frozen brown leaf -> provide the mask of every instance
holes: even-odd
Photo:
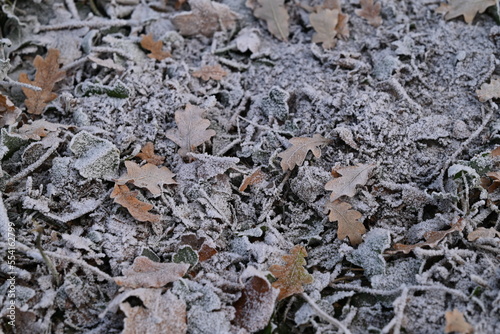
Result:
[[[154,151],[154,144],[151,142],[147,142],[141,150],[141,152],[135,156],[151,164],[157,165],[158,166],[164,163],[165,159],[166,158],[155,154]]]
[[[123,185],[129,182],[139,187],[148,189],[155,198],[161,195],[163,185],[176,184],[175,180],[172,178],[176,175],[170,171],[167,167],[157,167],[156,165],[148,163],[142,167],[131,161],[125,161],[125,165],[127,169],[127,173],[115,182],[119,185]]]
[[[338,239],[342,240],[348,237],[351,244],[356,246],[362,242],[362,235],[366,233],[366,230],[363,224],[359,220],[362,216],[360,212],[353,210],[351,205],[347,203],[336,200],[333,202],[327,201],[325,207],[325,211],[329,212],[329,219],[331,222],[338,221],[338,228],[337,233]]]
[[[183,334],[187,332],[187,318],[186,303],[169,291],[162,294],[163,290],[159,289],[150,289],[142,288],[131,291],[128,296],[134,296],[138,298],[142,301],[142,305],[133,306],[126,301],[124,301],[120,304],[120,308],[125,315],[123,334],[137,334],[141,333],[154,334]]]
[[[500,185],[500,172],[496,171],[494,172],[488,172],[486,175],[490,178],[489,181],[486,181],[484,185],[484,188],[490,193],[496,190]],[[485,179],[488,180],[487,178]]]
[[[465,22],[471,24],[474,18],[477,13],[483,13],[487,8],[496,4],[496,0],[448,0],[448,4],[444,3],[435,11],[439,13],[445,14],[444,19],[449,20],[463,15]]]
[[[148,57],[153,59],[160,60],[160,61],[167,58],[171,56],[170,52],[164,51],[163,50],[163,42],[161,41],[154,41],[153,38],[152,34],[147,34],[149,35],[141,35],[142,38],[140,42],[141,47],[151,52],[148,56]]]
[[[205,81],[207,81],[211,79],[216,80],[220,80],[228,74],[219,64],[212,66],[204,66],[200,69],[191,73],[195,77],[200,78]]]
[[[121,185],[115,184],[113,191],[110,196],[110,197],[114,199],[114,202],[119,204],[126,208],[133,217],[138,220],[144,222],[149,222],[156,223],[160,221],[160,216],[147,212],[152,209],[153,205],[141,201],[137,198],[138,192],[136,191],[130,191],[126,185]]]
[[[266,175],[262,172],[260,168],[256,170],[251,174],[243,179],[242,183],[239,188],[239,191],[245,191],[248,186],[251,185],[257,184],[261,182],[265,179]]]
[[[207,141],[217,133],[211,129],[207,129],[210,125],[210,120],[202,118],[203,110],[196,106],[189,104],[187,104],[184,111],[180,110],[175,113],[175,119],[178,129],[169,129],[166,133],[166,137],[175,142],[180,148],[178,152],[182,157],[186,156],[188,152],[194,151],[196,147]]]
[[[355,14],[361,17],[366,19],[371,26],[377,27],[381,25],[382,21],[380,14],[381,6],[381,2],[374,3],[374,0],[360,0],[361,9],[356,9]]]
[[[280,265],[272,265],[268,270],[278,279],[271,284],[275,288],[280,289],[278,300],[281,300],[290,296],[304,291],[303,286],[305,284],[311,284],[313,281],[313,276],[309,274],[305,268],[306,262],[305,257],[307,257],[307,252],[304,247],[297,245],[291,249],[290,254],[282,257],[286,264],[284,266]]]
[[[144,256],[138,256],[134,261],[131,267],[123,270],[123,276],[115,277],[114,280],[118,285],[131,288],[159,288],[164,286],[169,283],[176,281],[185,275],[190,265],[183,263],[163,263],[155,262]]]
[[[332,202],[338,199],[342,196],[346,196],[351,197],[355,195],[357,185],[365,185],[369,177],[370,172],[376,167],[372,164],[366,164],[341,168],[335,170],[335,172],[343,176],[341,176],[329,181],[325,186],[325,190],[332,191],[330,198],[331,203]]]
[[[312,151],[313,155],[318,159],[321,155],[321,151],[319,147],[321,145],[328,144],[331,140],[325,138],[318,134],[314,134],[312,138],[304,137],[295,137],[290,139],[289,141],[292,145],[292,146],[279,154],[278,155],[282,160],[280,164],[283,170],[284,171],[288,170],[292,170],[296,166],[301,166],[303,163],[309,150]]]
[[[198,255],[200,263],[201,262],[203,262],[209,259],[218,253],[217,250],[204,243],[200,248],[198,251]]]
[[[316,13],[312,13],[309,18],[312,26],[315,30],[312,41],[315,43],[322,43],[323,48],[328,49],[333,48],[336,44],[336,39],[337,33],[336,29],[338,22],[339,11],[337,10],[323,9]]]
[[[492,153],[490,153],[492,157],[495,157],[500,156],[500,146],[497,147],[490,152]]]
[[[350,33],[347,23],[349,19],[349,15],[343,13],[341,7],[341,1],[339,0],[326,0],[320,8],[335,10],[339,11],[336,29],[338,35],[344,39],[346,39],[349,37]]]
[[[463,313],[458,310],[457,308],[452,311],[448,311],[445,313],[446,325],[444,332],[447,333],[453,332],[463,334],[470,334],[474,332],[474,328],[465,320]]]
[[[179,14],[172,18],[172,22],[179,31],[182,36],[193,36],[199,34],[210,37],[217,31],[222,30],[232,30],[236,28],[237,24],[238,15],[232,11],[225,5],[207,0],[188,0],[189,4],[191,7],[191,11]]]
[[[491,99],[496,98],[500,98],[500,80],[498,79],[493,79],[489,84],[487,83],[483,83],[478,91],[477,89],[476,92],[478,96],[480,102],[485,102]]]
[[[55,85],[60,80],[64,79],[66,72],[59,69],[59,56],[60,52],[56,49],[49,49],[45,59],[38,55],[33,62],[34,67],[37,69],[34,81],[29,80],[26,73],[21,73],[18,81],[40,87],[41,91],[35,91],[25,87],[21,87],[27,98],[25,101],[28,113],[39,115],[43,113],[46,105],[57,97],[57,94],[52,92]]]
[[[265,21],[266,21],[267,27],[270,33],[277,38],[283,41],[287,41],[289,33],[289,15],[284,5],[284,0],[257,0],[260,6],[255,6],[253,9],[254,16]],[[252,7],[247,3],[247,7]]]
[[[492,227],[487,229],[483,227],[480,227],[470,233],[467,237],[468,241],[475,241],[480,238],[489,238],[500,237],[500,232],[496,230],[496,229]]]
[[[28,139],[39,140],[43,137],[47,136],[49,132],[53,132],[57,131],[62,128],[67,129],[72,126],[56,123],[52,123],[42,119],[33,122],[29,124],[25,124],[18,129],[15,133],[23,138]]]
[[[2,127],[6,125],[11,125],[15,123],[18,117],[21,113],[21,110],[14,105],[10,99],[2,94],[0,94],[0,127]]]

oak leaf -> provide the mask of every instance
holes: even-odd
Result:
[[[176,184],[175,180],[173,180],[174,174],[166,167],[162,167],[160,168],[153,164],[148,163],[141,167],[133,161],[125,161],[125,165],[127,169],[127,173],[115,182],[120,185],[130,182],[139,187],[148,189],[155,198],[161,195],[163,185]]]
[[[2,94],[0,94],[0,127],[2,127],[6,125],[11,125],[15,123],[18,117],[21,113],[21,110],[13,104],[11,100],[6,96]]]
[[[239,188],[239,191],[245,191],[248,186],[251,185],[257,184],[265,180],[266,175],[262,172],[260,168],[256,170],[251,174],[243,179],[242,183]]]
[[[26,139],[40,140],[42,136],[43,137],[47,136],[49,132],[54,132],[62,128],[67,129],[73,126],[49,122],[43,119],[34,121],[30,124],[24,124],[20,128],[16,130],[16,134]]]
[[[483,13],[487,8],[492,6],[496,4],[496,0],[449,0],[448,4],[444,3],[438,8],[437,7],[436,12],[440,13],[445,14],[445,20],[449,20],[463,15],[466,23],[471,24],[474,18],[477,13]]]
[[[148,56],[148,57],[153,59],[160,60],[160,61],[166,58],[171,57],[170,53],[162,50],[163,48],[163,42],[161,41],[154,41],[153,38],[152,34],[147,34],[149,35],[141,35],[142,38],[140,42],[141,47],[151,52]]]
[[[500,146],[497,147],[490,152],[491,156],[494,157],[500,156]]]
[[[138,192],[136,191],[130,191],[126,185],[121,185],[115,184],[113,191],[110,196],[110,197],[114,199],[114,202],[119,204],[126,208],[133,217],[138,220],[144,222],[149,222],[156,223],[160,221],[160,216],[147,212],[152,209],[153,205],[141,201],[137,198]]]
[[[307,252],[304,247],[297,245],[291,249],[290,254],[283,256],[283,260],[287,263],[284,266],[280,265],[272,265],[268,270],[278,279],[271,284],[275,288],[279,288],[280,292],[278,296],[278,300],[281,300],[290,296],[304,291],[303,284],[311,284],[313,281],[313,276],[309,274],[305,268],[306,262],[305,257],[307,257]]]
[[[449,311],[445,312],[446,326],[444,330],[445,334],[446,333],[454,332],[462,334],[469,334],[474,332],[474,328],[468,323],[466,321],[462,312],[457,309],[452,310],[454,311]]]
[[[339,36],[340,35],[343,39],[347,39],[349,37],[350,33],[347,23],[349,19],[349,15],[343,13],[341,7],[341,1],[339,0],[326,0],[320,8],[334,10],[338,10],[339,14],[338,15],[336,30]]]
[[[348,237],[351,244],[356,246],[362,242],[362,235],[366,233],[366,230],[364,226],[359,220],[362,216],[360,212],[353,210],[351,205],[347,203],[336,200],[333,202],[327,202],[324,209],[329,212],[329,219],[331,222],[338,221],[338,226],[337,235],[340,240],[342,240]]]
[[[321,145],[327,144],[331,142],[331,140],[325,138],[318,134],[314,134],[312,138],[304,137],[295,137],[290,139],[289,141],[292,145],[292,146],[279,154],[278,155],[282,160],[280,164],[283,170],[284,171],[288,170],[292,170],[296,166],[301,166],[303,163],[309,150],[311,150],[314,156],[318,159],[321,155],[321,151],[319,147]]]
[[[216,80],[220,80],[227,75],[227,73],[218,63],[217,65],[211,66],[204,66],[199,70],[192,72],[192,75],[195,77],[200,78],[205,81],[207,81],[211,79]]]
[[[172,22],[177,29],[179,29],[181,35],[186,36],[193,36],[199,34],[210,37],[217,31],[222,30],[232,30],[236,28],[237,24],[238,15],[232,11],[225,5],[207,0],[188,0],[189,4],[191,7],[191,11],[179,14],[172,18]]]
[[[357,185],[365,185],[369,177],[370,172],[376,167],[372,164],[365,164],[363,165],[351,166],[337,169],[334,171],[338,174],[343,175],[341,176],[329,181],[325,186],[325,190],[332,191],[330,198],[332,202],[338,199],[342,196],[346,196],[351,197],[355,195]]]
[[[196,106],[194,106],[188,103],[184,111],[178,110],[175,114],[175,119],[178,129],[169,129],[166,133],[166,137],[175,142],[180,148],[178,152],[182,157],[186,157],[187,153],[193,151],[198,146],[209,140],[217,133],[211,129],[207,129],[210,125],[210,120],[202,118],[203,110]]]
[[[34,81],[29,80],[26,73],[21,73],[18,81],[40,87],[41,91],[35,91],[25,87],[22,87],[23,92],[27,97],[25,103],[29,113],[39,115],[43,113],[45,108],[48,103],[56,98],[57,94],[53,93],[52,91],[56,83],[65,78],[66,72],[59,69],[59,65],[58,61],[60,52],[56,49],[49,49],[45,59],[38,55],[33,62],[34,67],[37,69]]]
[[[249,2],[247,2],[247,7],[253,9],[254,16],[265,21],[266,21],[269,32],[274,36],[279,39],[283,41],[287,41],[289,33],[289,15],[284,5],[284,0],[257,0],[260,6],[254,6]]]
[[[124,276],[114,277],[116,283],[121,286],[132,288],[159,288],[169,283],[176,281],[180,278],[185,275],[189,267],[189,264],[181,263],[163,263],[155,262],[144,256],[138,256],[134,261],[131,267],[122,271]]]
[[[313,43],[322,43],[323,48],[328,49],[333,48],[336,44],[336,37],[337,33],[336,29],[338,22],[339,11],[337,10],[324,9],[318,12],[310,14],[309,18],[312,26],[316,31],[312,38]]]
[[[487,229],[483,227],[480,227],[470,233],[467,237],[468,241],[475,241],[480,238],[494,238],[495,236],[500,237],[500,232],[496,230],[496,229],[492,227],[488,229]]]
[[[371,26],[377,27],[381,25],[382,21],[380,14],[381,6],[381,2],[374,3],[374,0],[360,0],[361,9],[356,9],[355,14],[361,17],[366,19]]]
[[[500,80],[498,79],[493,79],[489,84],[487,83],[483,83],[478,91],[477,89],[476,92],[478,96],[480,102],[485,102],[491,99],[496,98],[500,98]]]
[[[164,163],[165,159],[166,158],[155,154],[154,151],[154,144],[151,142],[147,142],[143,148],[140,150],[142,151],[135,156],[151,164],[157,165],[158,166]]]

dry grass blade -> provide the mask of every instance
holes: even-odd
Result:
[[[312,151],[313,155],[318,159],[321,155],[321,151],[319,147],[321,145],[328,144],[331,140],[325,138],[318,134],[314,134],[312,138],[304,137],[295,137],[290,139],[289,142],[292,143],[292,147],[289,148],[283,152],[277,155],[282,159],[280,164],[283,170],[284,171],[288,170],[292,170],[296,166],[301,166],[303,163],[309,150]]]
[[[352,245],[359,245],[362,241],[362,235],[366,233],[366,229],[362,223],[359,220],[362,216],[360,212],[351,209],[352,207],[350,204],[337,200],[333,202],[327,202],[325,206],[325,210],[329,211],[329,219],[331,222],[338,221],[337,237],[341,240],[349,236],[349,240]]]
[[[162,50],[163,48],[163,42],[161,41],[154,41],[152,35],[150,34],[148,35],[141,35],[142,38],[140,42],[141,47],[151,52],[148,56],[148,57],[153,59],[160,60],[160,61],[166,58],[171,57],[170,53]]]
[[[115,184],[113,191],[110,196],[110,197],[114,199],[114,202],[119,204],[126,208],[133,217],[138,220],[144,222],[149,222],[156,223],[160,221],[160,216],[147,212],[152,209],[153,205],[143,202],[137,199],[138,191],[130,191],[126,185],[121,185]]]
[[[192,75],[195,77],[200,78],[205,81],[207,81],[211,79],[216,80],[220,80],[228,74],[218,63],[217,65],[211,66],[204,66],[199,70],[193,72]]]

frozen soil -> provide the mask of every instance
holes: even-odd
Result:
[[[172,262],[187,236],[194,235],[218,251],[216,255],[191,267],[183,279],[164,287],[186,303],[188,333],[245,333],[235,322],[234,302],[242,295],[241,273],[250,266],[264,273],[295,245],[303,245],[308,252],[306,268],[316,280],[303,288],[322,310],[344,324],[353,333],[443,333],[446,312],[457,308],[478,333],[500,333],[500,298],[499,237],[470,240],[466,236],[479,227],[500,229],[498,209],[499,191],[488,192],[479,185],[488,171],[495,171],[498,163],[488,155],[500,138],[497,103],[479,103],[475,90],[499,74],[500,30],[491,11],[480,15],[468,26],[461,18],[447,21],[434,11],[440,2],[381,0],[383,24],[376,29],[354,13],[359,1],[342,2],[342,10],[349,15],[350,36],[328,51],[311,42],[313,31],[308,22],[308,12],[293,1],[287,1],[291,32],[287,43],[271,36],[262,21],[256,20],[242,0],[221,0],[240,16],[238,30],[217,32],[213,37],[181,37],[169,19],[190,5],[174,10],[173,3],[161,1],[121,1],[96,3],[109,25],[45,31],[43,26],[75,22],[64,1],[17,2],[17,10],[10,14],[4,6],[2,33],[14,44],[5,51],[11,62],[9,78],[16,80],[21,72],[35,73],[32,64],[35,54],[45,55],[47,48],[58,48],[68,76],[57,87],[58,98],[44,111],[43,120],[75,126],[55,133],[52,138],[24,143],[2,161],[2,198],[8,220],[16,225],[17,333],[115,333],[123,331],[125,314],[115,308],[99,316],[121,288],[101,274],[120,277],[140,254],[160,262]],[[135,188],[161,218],[159,223],[139,222],[110,198],[114,180],[125,172],[123,161],[133,159],[147,141],[154,142],[156,154],[166,157],[164,165],[174,172],[177,185],[164,186],[162,197],[152,197],[146,190]],[[330,194],[323,187],[332,177],[330,170],[357,164],[377,164],[367,184],[359,188],[355,197],[344,199],[363,215],[362,220],[368,232],[358,247],[337,238],[337,223],[329,222],[323,208]],[[301,296],[294,296],[276,303],[267,331],[279,333],[336,333],[340,330],[320,316]],[[201,107],[217,134],[190,159],[180,158],[177,145],[166,137],[167,130],[175,128],[174,113],[189,103]],[[310,137],[317,133],[333,140],[316,159],[310,154],[302,166],[284,173],[277,154],[287,148],[291,137]],[[395,243],[413,244],[423,241],[425,232],[444,230],[462,217],[463,230],[451,233],[433,248],[418,247],[408,254],[389,252]],[[150,33],[173,54],[161,62],[147,57],[147,52],[139,47],[140,35]],[[254,29],[261,43],[258,51],[239,52],[234,43],[242,28]],[[220,81],[195,78],[190,74],[204,65],[220,64],[229,74]],[[260,166],[267,180],[242,192],[238,190],[243,178]],[[92,163],[119,151],[120,166],[108,175]],[[103,94],[87,94],[94,86],[110,88],[124,85],[127,97],[118,98]],[[122,65],[123,71],[98,66],[85,57],[89,52]],[[0,331],[13,332],[7,322],[6,283],[0,286],[3,322]],[[24,95],[19,87],[4,86],[4,93],[23,109]],[[83,154],[73,144],[87,134],[98,137]],[[75,1],[81,19],[91,13],[89,2]],[[8,278],[9,266],[1,264],[0,280]],[[39,249],[62,256],[42,258]],[[28,169],[41,158],[47,159],[33,170]],[[303,1],[309,5],[319,5],[320,1]],[[4,253],[8,246],[4,240],[0,245]],[[90,164],[90,175],[82,172]]]

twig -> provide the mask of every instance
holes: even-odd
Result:
[[[0,236],[2,240],[7,241],[8,239],[8,234],[9,228],[11,225],[11,223],[8,217],[6,209],[3,202],[3,194],[4,193],[0,192]]]
[[[404,314],[404,310],[406,306],[406,302],[408,294],[408,289],[404,284],[402,287],[402,292],[401,296],[396,299],[393,303],[394,310],[396,314],[392,320],[383,328],[381,333],[389,333],[390,330],[394,328],[393,334],[400,334],[401,325],[403,318]]]
[[[319,316],[324,320],[332,324],[338,328],[346,334],[351,334],[351,333],[348,328],[345,327],[341,322],[330,316],[319,307],[307,294],[301,292],[300,296],[304,299],[306,300],[316,313]]]
[[[79,20],[80,20],[77,9],[73,0],[65,0],[66,5],[69,11],[72,15],[74,19]]]
[[[41,26],[33,32],[37,33],[45,31],[66,30],[78,29],[82,28],[87,27],[91,29],[95,29],[111,27],[128,26],[135,26],[139,23],[134,20],[129,20],[115,19],[113,20],[105,20],[83,21],[74,21],[67,23],[57,24],[53,25]]]
[[[126,59],[133,60],[133,57],[129,54],[128,54],[124,51],[120,49],[108,47],[92,47],[91,51],[97,53],[115,53]]]
[[[40,226],[38,232],[35,243],[36,248],[38,249],[44,261],[49,269],[49,270],[54,278],[57,286],[60,286],[60,279],[59,274],[56,269],[52,261],[48,258],[43,249],[41,245],[41,237],[43,229],[44,228]]]
[[[214,155],[218,156],[222,156],[232,148],[236,145],[240,143],[243,140],[240,138],[238,138],[233,141],[220,150]]]
[[[4,77],[6,81],[0,81],[0,86],[16,86],[21,87],[28,88],[35,91],[41,91],[42,89],[42,88],[32,85],[20,82],[13,80],[8,77]]]
[[[292,136],[294,135],[291,132],[287,131],[283,131],[274,129],[267,126],[261,125],[245,118],[241,116],[239,116],[237,117],[252,125],[258,128],[259,128],[276,133],[282,134],[286,134]]]

